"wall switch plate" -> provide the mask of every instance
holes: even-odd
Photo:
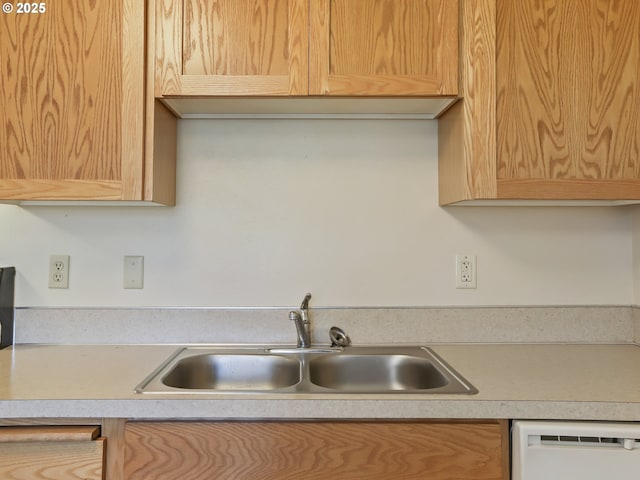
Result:
[[[123,289],[143,289],[144,269],[144,256],[124,256],[124,276]]]
[[[69,271],[70,257],[67,255],[50,255],[49,264],[48,288],[58,288],[65,289],[69,288]]]
[[[455,260],[455,267],[456,289],[473,289],[477,288],[476,275],[476,255],[456,255]]]

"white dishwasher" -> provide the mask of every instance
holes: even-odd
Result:
[[[640,480],[640,423],[577,422],[527,421],[514,421],[512,428],[512,480],[600,480],[604,479],[619,480]]]

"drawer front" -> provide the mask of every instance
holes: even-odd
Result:
[[[24,428],[0,428],[0,480],[103,480],[104,447],[104,438],[95,438],[96,427],[30,427]],[[87,433],[81,431],[85,428]]]

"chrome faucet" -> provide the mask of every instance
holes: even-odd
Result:
[[[309,301],[311,297],[311,293],[307,293],[301,303],[300,312],[294,311],[289,311],[289,319],[293,321],[296,327],[298,336],[297,345],[298,348],[308,348],[311,346],[310,323],[308,315]]]

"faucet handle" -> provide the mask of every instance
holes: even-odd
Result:
[[[309,302],[312,296],[312,294],[311,293],[307,293],[302,301],[300,309],[304,311],[304,310],[308,310],[308,308]]]
[[[301,304],[300,311],[302,322],[306,325],[310,324],[308,314],[309,302],[311,297],[311,293],[307,293],[304,298]]]

